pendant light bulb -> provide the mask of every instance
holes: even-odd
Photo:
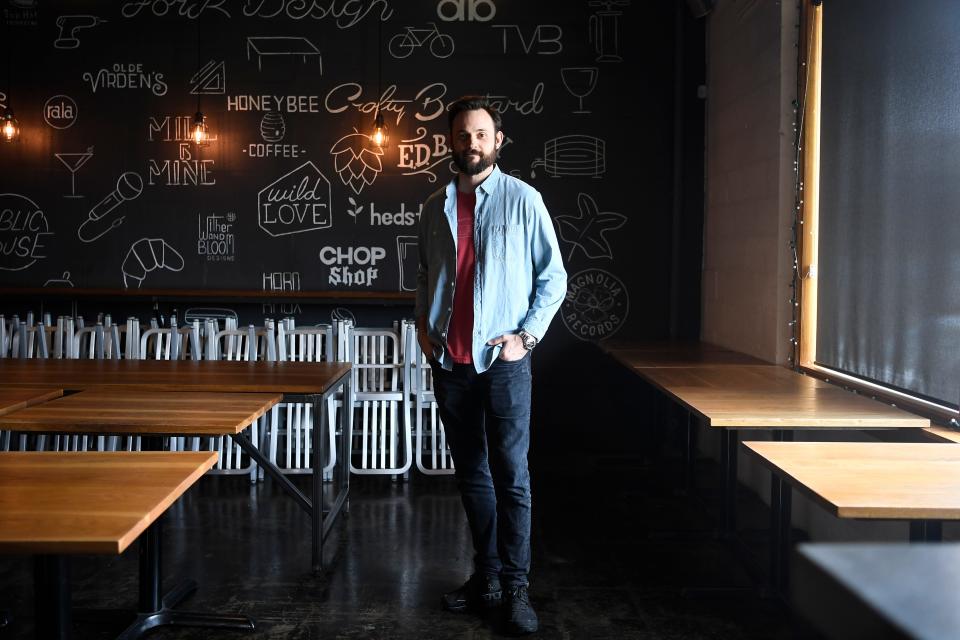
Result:
[[[12,109],[7,108],[5,114],[2,119],[2,128],[0,128],[4,142],[14,142],[19,138],[20,130],[19,124]]]
[[[199,111],[194,115],[193,126],[193,140],[197,146],[206,146],[209,139],[209,134],[205,118],[205,116]]]
[[[386,146],[388,139],[387,129],[384,123],[384,118],[378,109],[375,119],[375,126],[371,138],[375,145],[381,149]]]

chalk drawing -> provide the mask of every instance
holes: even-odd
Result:
[[[347,210],[347,214],[351,216],[356,224],[357,218],[357,214],[364,210],[364,205],[358,205],[352,196],[348,196],[348,201],[351,206]]]
[[[416,28],[409,26],[404,27],[404,31],[393,36],[388,43],[388,50],[394,58],[402,59],[411,55],[415,49],[426,46],[434,57],[441,59],[447,58],[454,53],[455,43],[451,36],[441,33],[436,24],[431,22],[428,28]]]
[[[19,271],[29,268],[39,260],[46,258],[44,241],[46,237],[52,235],[46,215],[35,202],[23,195],[12,193],[0,193],[0,270],[9,271]]]
[[[447,91],[446,84],[438,82],[429,84],[420,89],[413,98],[407,99],[393,98],[397,91],[397,85],[392,84],[385,89],[380,96],[372,100],[364,100],[362,84],[350,82],[334,86],[325,97],[324,106],[329,113],[336,114],[351,108],[372,118],[378,110],[385,118],[391,113],[395,114],[395,121],[398,125],[406,114],[408,105],[415,105],[414,118],[422,123],[446,116],[446,104],[443,99]]]
[[[394,14],[387,0],[245,0],[243,12],[244,16],[266,18],[284,17],[295,20],[310,18],[316,20],[334,18],[338,29],[346,29],[356,25],[369,14],[373,14],[376,7],[380,7],[380,20],[386,22]]]
[[[43,287],[75,287],[71,280],[71,276],[70,271],[64,271],[60,278],[53,278],[49,279],[44,283]]]
[[[208,62],[190,78],[191,94],[216,95],[225,94],[226,90],[225,65],[225,61],[218,61],[212,60]]]
[[[70,198],[81,198],[85,196],[76,194],[75,181],[76,172],[86,164],[88,160],[92,158],[94,154],[94,147],[90,145],[85,152],[60,152],[54,154],[67,169],[71,175],[71,193],[63,197]]]
[[[561,76],[564,86],[570,94],[579,99],[579,108],[572,112],[576,114],[585,114],[592,112],[583,108],[583,99],[589,95],[594,89],[596,85],[599,70],[595,67],[568,67],[561,69]]]
[[[331,311],[331,321],[335,323],[338,321],[349,322],[356,326],[357,322],[356,318],[353,312],[347,308],[343,307],[338,307]]]
[[[54,42],[54,47],[58,49],[75,49],[80,46],[80,42],[77,36],[77,32],[82,29],[92,28],[107,21],[96,16],[90,15],[61,15],[56,19],[56,24],[59,29],[59,34],[57,38]]]
[[[561,239],[573,245],[567,260],[572,260],[578,248],[587,258],[614,258],[606,233],[620,228],[627,222],[627,216],[613,212],[600,212],[593,198],[587,194],[581,192],[578,196],[579,215],[563,215],[554,217]]]
[[[187,308],[184,314],[184,323],[190,325],[195,320],[202,322],[207,319],[214,319],[220,321],[230,318],[234,320],[238,320],[238,314],[233,310],[228,308],[206,307],[198,307],[196,308]]]
[[[490,27],[496,29],[502,29],[503,54],[509,53],[508,43],[512,41],[511,35],[515,34],[520,44],[521,50],[527,55],[534,53],[541,55],[554,55],[562,53],[563,47],[561,40],[563,35],[563,30],[559,25],[551,24],[545,24],[536,26],[529,38],[525,37],[520,25],[514,24],[495,24]]]
[[[386,250],[379,246],[342,247],[324,246],[319,252],[320,262],[330,268],[327,281],[331,286],[362,286],[371,287],[379,276],[379,269],[378,265],[386,256]]]
[[[276,143],[281,141],[285,135],[286,127],[284,119],[282,115],[279,111],[268,111],[261,120],[260,125],[260,132],[262,137],[265,142]]]
[[[356,132],[340,138],[331,148],[330,152],[334,155],[335,168],[343,184],[350,187],[358,196],[365,186],[373,184],[382,169],[381,157],[384,150],[374,143],[370,136]]]
[[[332,18],[339,29],[346,29],[354,26],[370,14],[376,17],[375,9],[380,8],[379,19],[385,22],[393,16],[393,11],[389,6],[389,0],[245,0],[242,4],[242,17],[271,18],[281,17],[296,20],[309,19],[320,20]],[[196,19],[206,12],[216,12],[228,18],[233,17],[227,6],[241,4],[231,0],[130,0],[123,5],[121,12],[125,18],[133,18],[143,13],[161,17],[171,13],[190,19]],[[485,2],[490,0],[479,0]]]
[[[131,245],[122,264],[123,283],[125,288],[140,288],[148,273],[157,269],[178,272],[184,268],[183,256],[164,240],[159,238],[141,238]]]
[[[422,213],[423,205],[422,203],[412,207],[407,207],[406,203],[401,202],[398,211],[395,207],[391,207],[392,211],[382,208],[378,210],[375,202],[368,203],[369,223],[371,227],[391,227],[395,226],[412,227],[417,224]]]
[[[620,26],[619,19],[624,13],[616,8],[630,6],[630,0],[591,0],[587,5],[598,9],[589,19],[589,40],[594,46],[597,62],[620,62],[624,59],[620,54]]]
[[[545,85],[540,81],[534,88],[531,98],[527,100],[518,99],[503,95],[495,95],[487,94],[486,96],[492,106],[502,114],[506,114],[512,112],[521,115],[534,115],[542,113],[543,109],[542,100]]]
[[[315,56],[319,66],[319,74],[323,75],[322,58],[319,50],[307,38],[298,36],[252,36],[247,38],[247,59],[250,60],[252,52],[257,55],[258,70],[262,70],[263,57],[279,57],[300,56],[305,64],[308,58]]]
[[[598,340],[610,337],[619,330],[625,321],[629,311],[629,295],[623,282],[616,276],[602,269],[587,269],[569,277],[566,297],[561,305],[560,314],[565,325],[572,335],[584,341]]]
[[[77,234],[79,239],[85,243],[92,243],[123,223],[125,216],[111,217],[110,215],[121,203],[135,199],[141,195],[143,188],[143,182],[141,176],[134,172],[125,172],[118,178],[115,189],[106,196],[89,211],[87,219],[82,222],[78,228]]]
[[[217,12],[226,17],[231,17],[230,13],[223,5],[227,4],[229,0],[133,0],[126,2],[122,7],[121,12],[124,18],[134,18],[143,11],[150,13],[157,17],[161,17],[170,12],[189,19],[197,19],[206,11]]]
[[[416,131],[416,137],[409,139],[402,139],[398,146],[398,168],[403,169],[402,175],[425,175],[431,184],[438,179],[434,169],[450,158],[450,150],[444,134],[437,134],[428,136],[426,127],[419,126]],[[456,173],[455,167],[451,172]]]
[[[399,291],[415,291],[417,287],[417,274],[419,266],[418,236],[398,236],[397,241],[399,272]]]
[[[163,79],[164,74],[159,72],[144,71],[142,63],[114,63],[108,68],[102,68],[93,73],[88,71],[82,74],[82,79],[90,83],[93,94],[100,88],[133,90],[142,89],[149,89],[155,96],[162,96],[166,94],[168,86]]]
[[[4,8],[3,13],[3,23],[9,27],[37,27],[39,14],[38,7],[38,0],[8,0],[8,7]]]
[[[243,112],[252,111],[296,113],[318,113],[323,112],[319,95],[294,95],[243,94],[234,96],[228,95],[226,99],[227,111],[236,111]]]
[[[78,114],[77,106],[74,100],[69,96],[58,94],[48,99],[44,105],[43,110],[44,121],[51,127],[55,129],[62,130],[70,128],[75,122]]]
[[[259,226],[268,234],[275,237],[329,228],[332,226],[331,189],[330,182],[312,162],[308,161],[291,171],[278,178],[261,190],[258,195],[258,208]]]
[[[488,22],[495,17],[497,9],[493,0],[440,0],[437,5],[437,14],[440,19],[447,22]]]
[[[236,215],[233,211],[223,215],[219,214],[198,214],[198,230],[197,251],[199,256],[203,256],[206,261],[213,262],[234,262],[236,257],[236,239],[233,227],[236,223]]]
[[[552,177],[590,176],[598,179],[605,173],[606,165],[605,142],[597,137],[583,135],[564,135],[547,141],[544,145],[544,158],[537,158],[531,165],[531,177],[536,178],[535,167],[542,167],[547,174]]]

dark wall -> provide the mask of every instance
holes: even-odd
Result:
[[[487,93],[502,107],[506,138],[499,166],[540,190],[555,221],[570,282],[570,293],[538,355],[538,368],[548,377],[576,362],[597,364],[590,342],[609,337],[665,337],[671,328],[689,335],[698,327],[702,156],[702,119],[675,148],[675,50],[678,10],[686,31],[694,24],[682,2],[554,2],[546,0],[315,0],[53,2],[3,1],[4,43],[13,57],[0,104],[14,107],[23,129],[21,140],[0,150],[0,286],[130,289],[204,289],[395,292],[412,289],[412,243],[420,204],[451,177],[444,105],[464,93]],[[326,321],[335,307],[344,307],[363,323],[410,315],[409,307],[290,304],[286,307],[163,299],[161,311],[206,306],[229,307],[249,322],[293,313],[304,322]],[[703,60],[702,25],[679,44],[686,51],[680,115],[696,125],[702,106],[691,92],[690,60]],[[149,313],[151,302],[80,300],[81,312]],[[198,102],[216,139],[201,150],[184,138]],[[390,129],[390,145],[379,155],[367,139],[378,102]],[[22,313],[44,301],[8,299],[1,311]],[[69,164],[88,151],[91,157],[71,176]],[[686,177],[678,194],[674,178],[678,170]],[[67,303],[45,301],[57,313]]]

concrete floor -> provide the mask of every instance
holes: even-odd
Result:
[[[464,517],[452,478],[415,476],[407,483],[395,483],[384,477],[352,478],[350,513],[333,537],[327,574],[317,579],[309,575],[308,518],[269,481],[253,487],[240,477],[205,477],[166,514],[164,564],[168,587],[176,577],[196,577],[201,588],[182,608],[248,614],[256,619],[259,630],[250,634],[194,629],[161,629],[146,636],[155,638],[406,639],[498,637],[498,620],[446,613],[438,606],[440,593],[460,584],[470,574],[472,554]],[[675,491],[681,469],[673,457],[652,462],[623,455],[545,452],[531,457],[534,482],[534,563],[530,594],[542,622],[539,637],[564,639],[643,638],[709,639],[817,637],[778,601],[749,594],[684,598],[683,587],[752,584],[743,567],[724,543],[691,535],[663,536],[668,530],[687,532],[709,528],[712,515],[703,503]],[[133,547],[120,557],[77,557],[71,566],[74,601],[78,607],[132,607],[137,595],[137,550]],[[32,563],[28,557],[0,557],[0,608],[12,609],[14,621],[0,632],[2,640],[33,637]],[[76,639],[113,638],[124,626],[123,622],[107,617],[75,623]],[[742,494],[740,508],[743,527],[763,529],[767,512],[755,497]],[[708,463],[700,467],[701,487],[716,483],[717,469]],[[762,535],[751,547],[758,561],[766,557]]]

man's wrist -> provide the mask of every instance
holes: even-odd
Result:
[[[531,351],[538,343],[538,339],[534,336],[526,331],[522,329],[517,334],[520,339],[522,345],[527,351]]]

